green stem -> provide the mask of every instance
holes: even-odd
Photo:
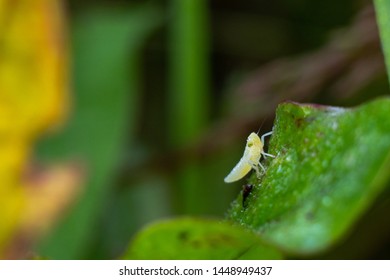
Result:
[[[171,79],[169,103],[170,114],[169,119],[169,130],[170,143],[175,147],[184,145],[199,135],[206,124],[209,111],[209,103],[208,80],[209,75],[208,54],[207,13],[207,1],[203,0],[172,0],[173,14],[171,29],[170,62],[171,62],[170,71]],[[178,189],[174,191],[177,195],[176,203],[177,202],[179,212],[186,213],[198,213],[202,211],[202,207],[199,203],[199,185],[200,177],[199,165],[195,163],[190,166],[186,166],[179,172]]]

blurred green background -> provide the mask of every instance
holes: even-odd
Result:
[[[354,0],[337,1],[283,0],[276,1],[254,0],[240,1],[228,0],[82,1],[67,1],[67,10],[71,47],[73,105],[68,123],[63,131],[40,141],[35,157],[46,163],[77,159],[85,166],[87,175],[85,190],[49,235],[43,238],[37,246],[38,255],[51,259],[110,259],[119,257],[125,250],[132,237],[147,223],[164,218],[187,215],[223,218],[231,202],[238,194],[244,181],[229,185],[223,184],[223,179],[240,157],[248,134],[261,128],[261,134],[271,130],[276,105],[285,100],[341,106],[354,106],[380,95],[388,94],[388,85],[375,20],[374,10],[370,1]],[[349,258],[389,258],[388,229],[375,248],[356,252]],[[339,258],[348,257],[349,246],[371,235],[363,230],[356,230],[340,247],[319,257]]]

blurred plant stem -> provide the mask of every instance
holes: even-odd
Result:
[[[390,24],[390,2],[387,0],[375,0],[374,3],[375,3],[377,23],[379,28],[382,46],[383,51],[384,53],[387,69],[388,75],[390,72],[390,30],[389,32]]]
[[[207,0],[172,0],[173,15],[171,24],[170,57],[170,71],[169,112],[169,140],[172,146],[181,147],[199,136],[206,125],[209,111],[209,89],[208,36],[208,16]],[[175,185],[175,206],[178,213],[186,213],[197,214],[207,211],[203,205],[199,203],[203,198],[200,190],[202,177],[199,162],[192,162],[178,170]]]
[[[62,134],[43,141],[38,154],[42,161],[55,161],[72,158],[78,158],[86,166],[88,177],[85,191],[71,211],[61,222],[51,235],[41,242],[39,249],[40,255],[53,259],[76,259],[83,258],[90,249],[96,230],[97,222],[103,211],[106,199],[112,195],[112,182],[116,172],[116,168],[122,157],[121,151],[126,140],[132,141],[134,137],[134,127],[137,122],[137,109],[139,105],[139,53],[145,41],[153,30],[157,27],[160,21],[160,13],[152,6],[145,4],[135,9],[125,6],[121,7],[101,8],[82,12],[73,21],[71,31],[74,62],[73,70],[75,93],[72,119]]]

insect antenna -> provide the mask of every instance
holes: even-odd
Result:
[[[256,134],[259,135],[259,133],[262,127],[267,119],[266,117],[265,120],[264,118]]]

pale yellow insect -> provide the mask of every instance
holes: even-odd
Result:
[[[261,175],[258,166],[260,166],[265,173],[265,169],[260,162],[261,156],[268,156],[274,158],[275,156],[264,152],[263,148],[264,146],[264,138],[272,134],[272,132],[269,132],[261,136],[261,140],[256,133],[253,132],[248,136],[246,145],[243,156],[230,173],[226,176],[224,180],[227,184],[238,180],[242,178],[253,168],[256,172],[258,177]]]

